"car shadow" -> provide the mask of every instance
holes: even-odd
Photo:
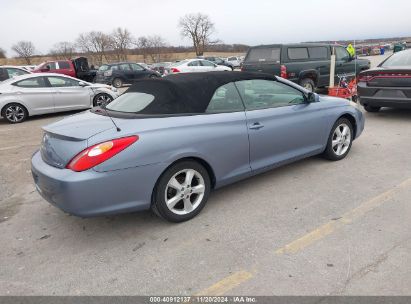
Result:
[[[371,113],[365,112],[366,118],[377,118],[381,119],[394,121],[397,120],[409,120],[411,117],[411,109],[400,109],[386,108],[382,108],[379,112],[373,113]]]

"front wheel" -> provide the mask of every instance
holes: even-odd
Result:
[[[211,187],[210,178],[206,169],[201,165],[194,161],[183,161],[172,166],[166,170],[159,180],[153,194],[153,199],[152,208],[155,213],[166,220],[173,222],[181,222],[186,221],[196,216],[202,209],[205,205],[208,199]]]
[[[105,93],[100,93],[95,96],[93,100],[93,106],[104,106],[110,103],[113,99],[109,94]]]
[[[340,160],[346,157],[349,152],[351,148],[352,142],[354,137],[352,124],[348,119],[344,118],[340,118],[334,125],[329,136],[326,149],[324,152],[324,155],[327,159],[335,161]]]

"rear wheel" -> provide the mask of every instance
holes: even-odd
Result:
[[[377,107],[368,105],[364,105],[364,109],[368,112],[379,112],[381,108],[382,107]]]
[[[95,96],[93,100],[93,106],[102,106],[106,105],[112,101],[113,99],[109,94],[105,93],[100,93]]]
[[[300,81],[300,85],[306,89],[311,92],[314,92],[315,90],[315,85],[314,81],[310,78],[305,78]]]
[[[196,216],[202,209],[205,205],[208,199],[211,187],[210,178],[206,169],[201,165],[194,161],[183,161],[168,168],[160,178],[154,191],[152,208],[155,213],[166,220],[173,222],[181,222],[186,221]]]
[[[26,108],[20,104],[16,103],[10,103],[5,106],[2,110],[2,115],[8,122],[13,124],[18,123],[20,123],[26,120],[28,116],[28,112]]]
[[[123,83],[122,79],[118,78],[114,78],[116,79],[113,79],[112,84],[115,88],[119,88],[122,87]]]
[[[336,161],[345,158],[349,152],[351,148],[353,137],[353,128],[351,123],[348,119],[344,118],[340,118],[334,125],[328,139],[326,150],[324,151],[324,155],[327,159]]]

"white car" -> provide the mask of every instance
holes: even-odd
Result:
[[[240,57],[232,56],[227,58],[227,61],[232,64],[234,68],[240,67],[242,61]]]
[[[221,71],[231,71],[231,68],[228,67],[215,64],[207,60],[201,59],[190,59],[186,60],[183,60],[179,62],[173,63],[168,69],[170,74],[171,73],[183,73],[198,72]]]
[[[99,84],[92,84],[66,75],[50,73],[33,73],[11,78],[0,83],[0,117],[4,118],[11,123],[19,123],[24,121],[29,116],[66,111],[86,109],[96,106],[109,103],[119,95],[116,89],[107,85]]]
[[[14,77],[31,73],[31,72],[21,67],[17,66],[0,66],[0,82]]]

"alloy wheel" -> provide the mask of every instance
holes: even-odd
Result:
[[[102,106],[106,105],[112,101],[112,97],[107,94],[101,94],[97,96],[95,100],[95,106]]]
[[[333,134],[332,141],[332,148],[335,154],[338,156],[344,155],[346,153],[350,146],[351,140],[351,130],[350,128],[347,124],[343,123],[336,128]]]
[[[205,184],[204,179],[200,173],[193,169],[184,169],[173,175],[167,184],[165,191],[165,201],[167,206],[170,211],[176,214],[181,215],[189,214],[199,206],[203,199],[205,192]]]
[[[5,109],[5,115],[8,120],[15,123],[23,121],[25,117],[25,111],[21,106],[15,105],[11,105]]]

